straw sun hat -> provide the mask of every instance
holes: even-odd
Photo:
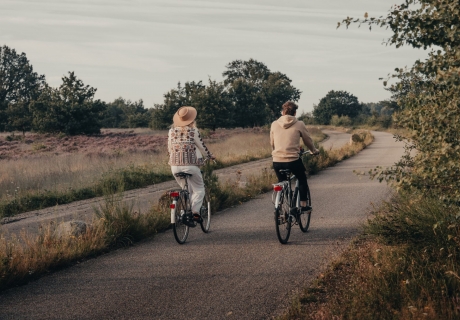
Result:
[[[174,125],[177,126],[184,126],[188,125],[194,121],[196,117],[197,113],[196,109],[194,107],[188,106],[184,106],[180,108],[179,108],[175,114],[173,118]]]

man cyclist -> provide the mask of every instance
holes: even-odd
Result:
[[[308,211],[312,209],[307,203],[307,181],[306,170],[299,155],[300,145],[300,137],[307,148],[315,155],[320,152],[316,149],[304,123],[300,121],[295,117],[298,106],[293,101],[288,101],[282,105],[282,116],[277,120],[272,123],[270,133],[270,140],[272,148],[273,166],[279,182],[287,180],[286,175],[278,170],[288,169],[296,176],[299,182],[299,187],[300,205],[302,211]]]

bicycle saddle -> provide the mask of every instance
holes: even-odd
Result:
[[[290,174],[291,172],[291,170],[289,169],[280,169],[279,172],[282,173]]]
[[[186,173],[182,172],[180,172],[173,175],[176,177],[182,177],[180,178],[185,177],[189,177],[193,175],[191,174]]]

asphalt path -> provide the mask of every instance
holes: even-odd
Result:
[[[344,145],[350,142],[351,134],[346,133],[341,131],[326,129],[320,130],[327,135],[327,139],[323,141],[322,141],[320,145],[326,150],[331,150],[340,148]]]
[[[0,319],[269,319],[283,312],[295,292],[315,279],[325,267],[347,247],[368,215],[372,203],[377,203],[389,196],[390,191],[386,185],[356,176],[352,170],[366,171],[378,165],[390,166],[403,154],[403,146],[386,133],[374,132],[375,142],[357,155],[310,178],[309,183],[313,201],[313,210],[310,232],[303,234],[298,227],[293,229],[288,245],[280,245],[276,236],[270,192],[254,200],[224,211],[212,216],[211,233],[205,234],[198,228],[192,229],[185,245],[176,244],[171,229],[131,248],[117,250],[44,277],[27,285],[3,292],[0,296]]]

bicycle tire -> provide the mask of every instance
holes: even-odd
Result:
[[[210,228],[211,218],[211,213],[209,209],[208,203],[211,201],[209,193],[206,190],[205,195],[205,196],[203,200],[203,204],[200,211],[201,220],[200,223],[201,228],[204,233],[208,233]]]
[[[303,233],[307,232],[309,228],[311,216],[311,211],[307,211],[309,212],[300,212],[298,221],[299,225],[300,228]],[[309,188],[307,184],[307,205],[310,206],[311,206],[311,198]]]
[[[289,221],[289,216],[290,218],[289,211],[290,211],[289,200],[290,200],[286,189],[284,189],[281,197],[279,206],[275,210],[275,222],[277,237],[281,244],[286,244],[289,238],[291,230],[291,221]]]
[[[184,216],[188,209],[190,211],[190,200],[185,191],[181,191],[176,205],[175,222],[173,225],[173,230],[174,236],[176,240],[179,244],[184,244],[188,236],[189,232],[189,227],[184,222]]]

